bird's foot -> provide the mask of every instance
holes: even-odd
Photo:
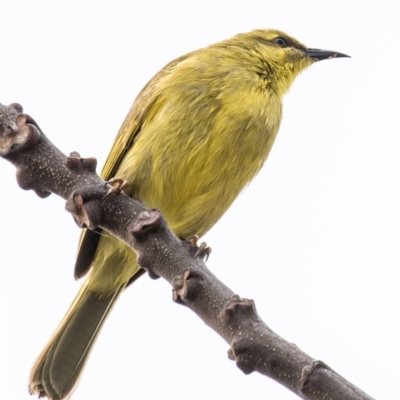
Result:
[[[124,194],[130,197],[133,191],[132,185],[128,182],[128,181],[121,178],[116,177],[106,181],[107,184],[112,185],[103,199],[103,201],[109,197],[110,195],[123,193]]]
[[[205,242],[200,243],[200,245],[198,245],[199,236],[195,235],[191,237],[187,240],[190,242],[194,248],[197,248],[194,258],[198,258],[198,257],[204,260],[205,261],[207,261],[210,255],[212,250],[211,247],[207,246],[207,243]]]

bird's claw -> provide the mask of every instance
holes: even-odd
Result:
[[[194,256],[194,258],[198,258],[198,257],[204,260],[205,261],[207,261],[210,255],[212,250],[211,247],[207,246],[207,243],[205,242],[200,243],[200,245],[198,245],[199,236],[195,235],[188,239],[194,248],[198,248]]]
[[[198,235],[195,235],[191,236],[188,240],[192,245],[193,247],[197,247],[197,243],[199,239],[199,236]]]
[[[133,190],[132,186],[128,181],[121,178],[111,178],[110,180],[106,181],[107,184],[112,185],[103,199],[103,201],[109,197],[110,195],[123,193],[122,194],[129,196],[131,196]]]

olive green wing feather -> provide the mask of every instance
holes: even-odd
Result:
[[[181,62],[187,58],[190,54],[176,59],[168,64],[153,77],[141,91],[135,100],[119,131],[100,175],[104,180],[108,180],[116,175],[121,162],[127,152],[134,143],[135,138],[140,134],[142,125],[151,108],[157,100],[159,94],[158,87],[161,80]],[[101,228],[94,230],[85,229],[82,232],[79,243],[74,275],[77,280],[85,275],[90,269],[101,233]]]

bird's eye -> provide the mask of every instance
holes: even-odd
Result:
[[[272,41],[277,45],[282,47],[287,45],[287,43],[285,39],[281,37],[277,37]]]

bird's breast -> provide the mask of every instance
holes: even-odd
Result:
[[[213,90],[204,86],[186,85],[163,94],[155,106],[157,110],[150,118],[145,120],[135,142],[122,161],[118,174],[133,182],[136,196],[142,199],[147,206],[160,209],[172,229],[178,236],[187,237],[195,234],[202,235],[220,218],[240,192],[257,173],[268,155],[279,127],[281,116],[281,102],[279,98],[257,86],[242,82],[237,84]]]

